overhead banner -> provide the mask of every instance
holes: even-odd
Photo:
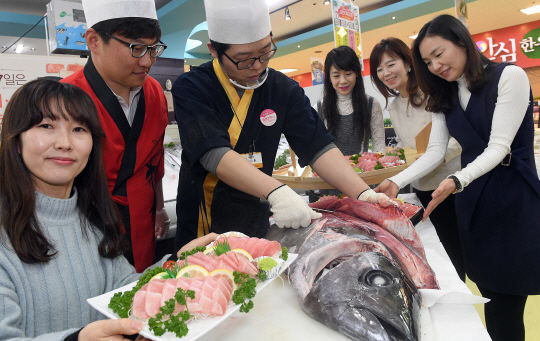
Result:
[[[311,67],[312,85],[316,85],[323,84],[324,80],[324,62],[322,58],[316,57],[311,57]]]
[[[334,33],[335,45],[337,47],[344,45],[351,47],[356,53],[360,61],[362,69],[363,70],[362,52],[361,45],[361,35],[359,13],[358,6],[352,4],[341,0],[332,0],[332,6],[331,8],[332,12]]]
[[[467,4],[465,0],[455,0],[455,4],[456,16],[463,24],[467,29],[468,27],[468,19]]]

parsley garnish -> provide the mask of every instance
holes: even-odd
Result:
[[[360,154],[355,154],[351,156],[350,155],[349,160],[354,161],[356,162],[354,163],[358,162],[358,161],[361,156]]]
[[[261,270],[260,269],[257,275],[258,280],[261,281],[266,281],[268,278],[268,276],[265,271]]]
[[[124,293],[120,292],[114,294],[108,306],[110,308],[118,315],[123,318],[128,318],[128,313],[131,309],[133,298],[136,292],[143,286],[149,282],[152,277],[166,270],[161,267],[156,267],[148,270],[142,275],[133,289]]]
[[[248,274],[245,274],[234,270],[233,274],[235,283],[238,284],[238,289],[233,292],[232,301],[236,304],[241,304],[240,311],[246,313],[250,311],[253,307],[253,303],[251,299],[255,297],[256,293],[256,287],[257,283],[254,278],[250,278]]]
[[[199,246],[189,251],[182,252],[179,258],[178,257],[178,261],[183,260],[187,257],[187,256],[192,255],[198,252],[203,252],[206,250],[206,246]]]
[[[378,160],[377,162],[373,169],[376,170],[383,169],[384,167]]]
[[[405,160],[405,154],[404,149],[400,149],[393,153],[386,153],[385,156],[400,156],[398,157],[402,160]]]
[[[280,258],[284,260],[285,261],[287,261],[288,257],[288,248],[284,246],[282,248],[282,255],[281,253]]]
[[[405,160],[405,153],[404,149],[399,149],[397,152],[398,155],[401,160]]]
[[[166,301],[164,305],[160,308],[160,312],[154,317],[149,319],[149,329],[157,336],[161,336],[167,331],[174,333],[179,338],[186,336],[189,330],[186,323],[191,317],[186,304],[186,296],[193,300],[196,293],[192,290],[185,291],[179,287],[173,299]],[[174,313],[176,302],[177,302],[181,305],[185,306],[185,310],[175,315]]]

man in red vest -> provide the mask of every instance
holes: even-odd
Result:
[[[91,55],[84,69],[62,80],[80,87],[92,97],[97,107],[101,124],[106,134],[103,149],[104,164],[110,192],[119,209],[131,248],[124,254],[140,273],[154,262],[156,236],[164,235],[168,229],[168,218],[164,208],[162,181],[164,173],[163,144],[165,129],[168,123],[168,110],[165,96],[159,83],[148,75],[150,68],[167,47],[160,41],[161,33],[153,0],[120,1],[116,0],[82,0],[88,28],[84,36]]]

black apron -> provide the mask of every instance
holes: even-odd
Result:
[[[533,141],[534,133],[532,113],[532,92],[529,106],[523,121],[511,145],[511,153],[505,157],[502,163],[484,175],[473,181],[460,193],[456,194],[455,204],[466,265],[467,276],[480,286],[499,293],[518,295],[529,295],[540,294],[540,182],[537,175],[533,151]],[[456,97],[454,109],[445,116],[450,134],[462,145],[461,161],[463,169],[483,152],[488,145],[491,129],[494,109],[497,102],[499,80],[506,63],[485,68],[490,76],[489,82],[478,91],[472,94],[465,112]],[[457,97],[457,82],[454,91]]]

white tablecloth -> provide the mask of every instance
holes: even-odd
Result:
[[[290,341],[308,340],[312,341],[323,340],[349,340],[349,339],[312,319],[303,313],[287,276],[283,275],[275,280],[255,297],[253,310],[247,314],[237,313],[200,338],[199,340],[206,341],[218,340],[223,341],[254,340]],[[472,304],[437,303],[431,307],[422,309],[420,341],[487,341],[491,340],[476,310]],[[463,296],[471,296],[470,291],[459,278],[438,238],[433,225],[428,221],[417,224],[416,228],[424,244],[429,263],[433,267],[442,290],[452,291],[453,294],[463,293]],[[420,205],[415,194],[399,195],[406,201]],[[453,301],[451,295],[446,295],[447,301]]]

